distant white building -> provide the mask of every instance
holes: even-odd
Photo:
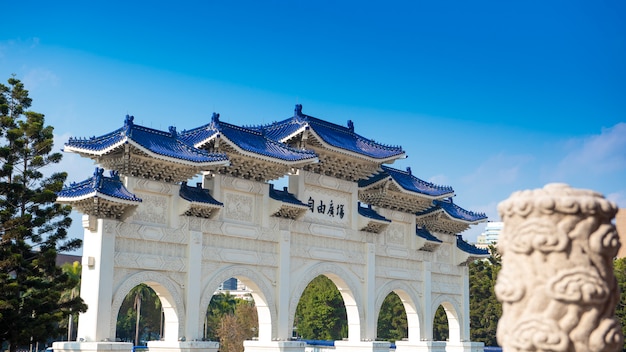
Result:
[[[503,222],[491,222],[491,221],[486,224],[485,230],[477,237],[477,241],[476,246],[480,248],[487,249],[491,245],[497,244],[499,235],[502,230],[503,226]]]

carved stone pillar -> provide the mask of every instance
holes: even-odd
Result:
[[[498,276],[495,291],[498,299],[503,305],[503,314],[498,325],[497,340],[506,351],[622,351],[623,339],[620,325],[614,315],[619,293],[612,267],[612,261],[620,246],[619,239],[614,226],[611,222],[617,211],[616,205],[594,191],[575,189],[563,184],[550,184],[541,189],[514,192],[510,198],[500,203],[498,209],[504,224],[498,243],[498,250],[502,257],[502,268]]]

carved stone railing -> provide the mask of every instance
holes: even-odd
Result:
[[[617,211],[616,205],[594,191],[575,189],[563,184],[550,184],[541,189],[514,192],[510,198],[500,203],[498,209],[504,225],[498,244],[498,250],[502,257],[502,266],[495,288],[497,299],[503,303],[503,313],[498,325],[497,338],[504,351],[622,351],[623,339],[621,327],[614,314],[619,295],[612,262],[620,246],[619,238],[612,221]]]

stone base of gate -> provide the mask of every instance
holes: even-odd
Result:
[[[53,350],[56,352],[132,352],[133,348],[133,344],[124,342],[87,342],[63,341],[61,342],[53,342]]]
[[[149,351],[152,352],[217,352],[219,349],[219,342],[213,341],[149,341],[147,345]]]
[[[305,352],[306,343],[302,341],[267,341],[245,340],[244,343],[244,352]]]
[[[446,352],[446,342],[438,341],[421,341],[417,342],[407,341],[396,341],[396,352]]]
[[[446,342],[446,352],[484,352],[484,343],[480,342]]]
[[[362,341],[358,342],[350,341],[335,341],[335,351],[338,352],[389,352],[390,348],[390,343],[386,341]]]
[[[454,342],[432,341],[422,341],[418,342],[404,341],[396,341],[396,352],[469,352],[484,352],[484,344],[476,342]]]

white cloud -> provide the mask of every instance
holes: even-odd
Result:
[[[597,176],[614,172],[626,169],[626,123],[621,122],[610,128],[604,129],[599,135],[595,135],[582,139],[569,140],[565,147],[569,149],[567,154],[556,167],[555,174],[555,178],[560,179],[566,179],[570,175],[580,174]]]
[[[512,185],[519,181],[523,167],[535,159],[529,155],[508,155],[504,153],[500,153],[492,156],[480,165],[471,173],[461,178],[462,181],[467,184],[477,185],[481,184],[488,187],[495,185]]]
[[[615,203],[621,208],[626,208],[626,190],[622,190],[622,191],[606,194],[605,197],[609,200]]]
[[[63,153],[63,158],[59,164],[51,165],[46,171],[50,173],[59,172],[63,171],[68,173],[67,181],[66,183],[82,181],[92,176],[95,166],[94,162],[92,160],[85,158],[73,153]],[[56,135],[55,133],[54,140],[54,152],[59,151],[70,138],[70,134]]]
[[[449,185],[449,181],[448,177],[442,174],[438,174],[440,175],[435,175],[429,178],[427,181],[436,185],[440,185],[445,186]]]
[[[57,86],[59,82],[59,79],[55,73],[47,69],[41,68],[36,68],[28,71],[23,77],[22,81],[27,89],[31,90],[35,90],[43,85],[49,85],[53,87]]]

